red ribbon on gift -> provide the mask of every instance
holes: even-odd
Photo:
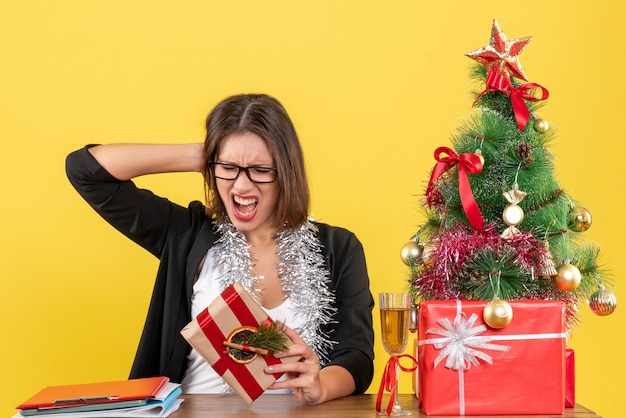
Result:
[[[252,374],[245,365],[232,360],[228,355],[224,355],[212,365],[217,374],[221,376],[228,370],[233,374],[249,396],[254,400],[265,391],[258,383]],[[240,322],[242,326],[259,326],[258,322],[254,316],[233,286],[229,286],[221,295],[221,296]],[[209,341],[220,353],[223,348],[223,342],[228,338],[222,332],[206,308],[197,317],[198,324]],[[278,364],[282,362],[271,355],[260,357],[269,365]],[[273,374],[277,379],[283,374]],[[265,321],[272,321],[269,318]]]
[[[474,198],[468,178],[468,174],[476,174],[481,172],[483,167],[479,156],[471,153],[464,153],[459,156],[451,148],[445,147],[440,147],[435,150],[434,157],[438,161],[432,172],[427,189],[427,196],[431,194],[437,179],[445,172],[456,165],[458,165],[458,173],[459,191],[462,205],[469,222],[475,230],[479,231],[483,229],[484,219]],[[442,156],[445,152],[449,156]]]
[[[549,96],[548,90],[541,86],[535,83],[527,83],[515,88],[507,75],[501,73],[493,67],[488,73],[486,79],[487,89],[480,94],[474,103],[475,104],[482,95],[491,91],[500,91],[510,97],[518,128],[521,132],[525,128],[526,124],[530,118],[530,113],[524,100],[533,101],[546,100]],[[537,88],[542,90],[542,97],[537,97],[529,92]]]
[[[386,410],[387,415],[390,416],[395,402],[397,390],[398,371],[399,369],[405,372],[412,372],[416,370],[418,364],[416,359],[412,356],[404,353],[403,355],[390,357],[385,367],[378,393],[376,403],[376,408],[377,412],[381,412],[382,397],[384,392],[386,391],[390,392],[390,398]],[[413,366],[409,367],[405,367],[400,364],[400,358],[406,357],[412,360]]]

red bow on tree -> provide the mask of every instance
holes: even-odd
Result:
[[[440,147],[435,150],[434,157],[438,162],[433,169],[426,192],[427,198],[430,196],[434,188],[436,180],[445,172],[456,165],[458,165],[458,172],[459,192],[462,205],[469,222],[475,230],[479,231],[483,229],[484,219],[474,198],[469,181],[468,174],[477,174],[481,172],[483,167],[479,156],[471,153],[464,153],[459,156],[451,149],[447,147]],[[445,152],[449,156],[442,156]]]
[[[484,94],[491,91],[500,91],[510,97],[518,128],[521,132],[525,128],[526,124],[530,118],[530,113],[524,100],[533,101],[546,100],[549,96],[548,90],[541,86],[535,83],[528,83],[521,85],[517,88],[513,86],[508,76],[500,72],[493,67],[488,73],[486,79],[487,89],[480,94],[474,103]],[[537,97],[528,92],[538,88],[541,89],[542,97]]]

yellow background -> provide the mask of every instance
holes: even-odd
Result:
[[[626,6],[617,1],[528,1],[524,2],[384,1],[166,1],[2,0],[0,6],[0,178],[2,182],[0,246],[0,415],[9,416],[17,404],[45,385],[126,378],[139,337],[158,261],[101,221],[73,191],[64,176],[65,154],[88,143],[123,141],[152,142],[202,141],[204,115],[223,96],[243,92],[266,92],[279,98],[293,117],[305,149],[313,196],[312,213],[317,219],[355,231],[364,244],[374,293],[404,289],[406,272],[398,253],[420,222],[419,199],[433,164],[433,149],[449,143],[450,136],[472,108],[468,70],[473,63],[463,53],[487,45],[493,17],[497,19],[508,38],[535,36],[520,58],[529,79],[548,88],[552,95],[540,115],[559,130],[552,148],[561,185],[592,212],[594,222],[586,237],[602,246],[602,261],[612,270],[618,285],[624,280],[622,242],[625,236],[624,154]],[[569,342],[576,351],[577,401],[607,417],[619,417],[625,394],[624,305],[609,317],[594,316],[585,303],[580,310],[582,321]],[[202,184],[199,175],[180,174],[142,179],[138,182],[180,203],[202,198]],[[387,356],[377,340],[376,374],[370,392],[376,392]],[[402,392],[411,392],[410,376],[402,375]],[[616,290],[619,302],[626,301],[623,285]],[[497,393],[497,381],[485,392]]]

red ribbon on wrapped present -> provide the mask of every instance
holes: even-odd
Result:
[[[414,372],[417,368],[417,361],[413,356],[406,354],[397,356],[393,356],[387,361],[379,389],[376,402],[376,408],[377,412],[381,412],[382,397],[384,392],[386,391],[390,392],[390,398],[386,410],[387,415],[390,416],[394,405],[397,391],[398,369],[399,369],[405,372]],[[405,367],[400,364],[400,359],[405,357],[411,359],[414,365],[410,367]]]
[[[474,198],[469,181],[468,174],[477,174],[481,172],[483,167],[479,156],[471,153],[465,153],[458,156],[451,148],[445,147],[440,147],[435,150],[434,157],[438,161],[433,170],[427,188],[427,196],[432,193],[436,181],[442,174],[456,165],[458,165],[458,173],[459,191],[462,205],[469,222],[475,230],[479,231],[483,229],[484,219]],[[449,156],[441,156],[446,153]]]
[[[493,67],[488,73],[486,79],[487,88],[479,95],[474,103],[475,104],[482,95],[491,91],[499,91],[510,97],[517,124],[519,130],[523,131],[530,117],[530,113],[524,100],[533,101],[546,100],[549,96],[548,90],[536,83],[527,83],[515,88],[507,75],[501,73]],[[542,93],[541,97],[537,97],[529,92],[535,89],[540,89]]]
[[[266,355],[259,354],[252,361],[244,363],[236,361],[228,354],[223,345],[231,332],[246,326],[257,328],[263,323],[271,322],[271,320],[260,306],[243,288],[239,283],[235,283],[225,289],[220,296],[216,299],[180,332],[183,336],[202,356],[225,381],[248,403],[252,402],[283,374],[266,374],[264,370],[266,366],[286,362],[299,361],[298,356],[279,359],[270,354]]]

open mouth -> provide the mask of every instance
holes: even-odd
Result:
[[[249,220],[253,218],[256,212],[258,201],[256,198],[246,198],[239,196],[233,196],[233,201],[234,213],[235,217],[241,220]]]

